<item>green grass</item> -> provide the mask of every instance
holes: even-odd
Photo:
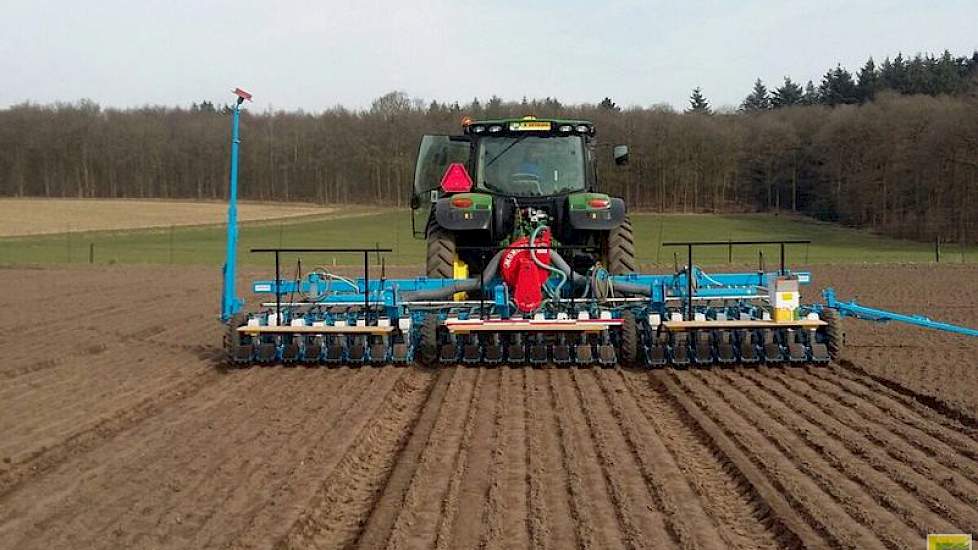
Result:
[[[812,245],[789,246],[788,264],[932,262],[934,257],[933,245],[881,237],[868,232],[791,217],[764,215],[675,215],[633,214],[640,263],[673,264],[673,253],[678,253],[681,264],[686,250],[659,246],[662,241],[808,239],[813,241]],[[90,245],[94,245],[94,259],[97,264],[119,263],[194,264],[219,265],[223,262],[225,233],[222,225],[165,229],[78,233],[0,239],[0,265],[89,263]],[[268,255],[248,254],[248,249],[256,247],[358,247],[379,245],[395,249],[386,259],[393,265],[421,264],[424,257],[424,242],[412,238],[409,211],[386,210],[372,211],[361,208],[344,212],[350,217],[289,220],[244,224],[241,229],[239,256],[243,264],[270,265]],[[978,248],[972,247],[962,252],[958,245],[947,245],[942,252],[942,261],[978,263]],[[726,246],[696,250],[696,263],[723,264],[729,259]],[[357,264],[358,259],[352,255],[325,254],[321,256],[303,255],[305,263]],[[758,247],[734,247],[733,263],[757,263]],[[778,255],[777,246],[762,247],[769,267],[776,266]]]

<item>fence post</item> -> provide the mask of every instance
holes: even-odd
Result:
[[[935,239],[935,261],[936,263],[940,263],[940,238],[938,235]]]
[[[732,242],[733,241],[728,239],[728,264],[732,264],[732,251],[733,249]]]
[[[173,254],[174,232],[174,225],[171,225],[169,230],[168,247],[168,264],[172,265],[173,261]]]
[[[89,252],[89,262],[90,264],[94,264],[94,243],[92,242],[90,243]]]

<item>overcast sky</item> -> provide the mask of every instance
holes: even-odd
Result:
[[[714,106],[737,105],[758,77],[775,86],[786,74],[801,82],[818,78],[837,62],[854,71],[868,58],[948,50],[962,56],[978,48],[978,0],[844,2],[835,0],[781,1],[576,1],[447,0],[386,2],[270,1],[261,2],[100,0],[86,1],[0,0],[0,108],[28,100],[42,103],[90,98],[104,105],[124,107],[151,104],[186,105],[199,100],[228,101],[230,89],[239,85],[255,94],[255,108],[320,110],[338,104],[361,108],[388,91],[401,90],[416,98],[467,101],[496,94],[507,99],[553,96],[565,102],[597,102],[608,95],[621,105],[671,104],[683,108],[692,88],[699,85]]]

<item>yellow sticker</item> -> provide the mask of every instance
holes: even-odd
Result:
[[[927,550],[972,550],[972,534],[927,534]]]
[[[781,293],[780,297],[782,301],[792,301],[795,297],[794,293],[789,292],[787,293]]]
[[[525,121],[511,122],[509,127],[510,131],[551,131],[551,123],[548,121],[541,121],[529,120]]]

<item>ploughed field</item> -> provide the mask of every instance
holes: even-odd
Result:
[[[216,320],[219,276],[210,268],[0,269],[5,306],[2,311],[0,382],[0,548],[861,548],[922,548],[926,532],[978,532],[978,345],[969,339],[895,325],[880,327],[852,320],[846,326],[848,347],[843,360],[827,367],[751,367],[675,370],[572,368],[259,367],[228,371],[219,366],[221,330]],[[816,282],[834,285],[843,298],[978,326],[978,268],[892,266],[813,268]]]

